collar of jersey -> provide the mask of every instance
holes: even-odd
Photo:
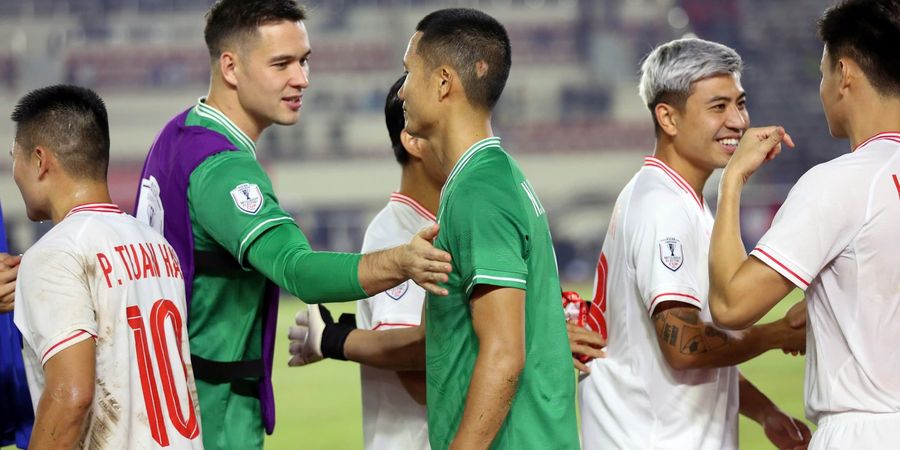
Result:
[[[434,222],[436,221],[435,215],[411,197],[405,195],[398,192],[393,192],[390,197],[390,202],[400,203],[405,205],[412,209],[416,213],[427,220]]]
[[[71,209],[64,218],[67,218],[74,214],[82,212],[98,212],[119,214],[123,213],[117,205],[110,203],[89,203],[85,204],[79,205]]]
[[[224,114],[217,109],[206,103],[206,97],[200,97],[194,110],[199,116],[215,122],[224,128],[234,140],[249,148],[255,159],[256,157],[256,146],[253,140],[248,137],[245,133]]]
[[[702,194],[698,196],[698,195],[684,178],[661,160],[652,156],[645,156],[644,167],[654,167],[663,171],[679,188],[692,197],[693,200],[697,203],[701,210],[705,209],[703,203]]]
[[[449,185],[456,175],[458,175],[476,153],[488,147],[500,145],[500,137],[487,137],[473,144],[460,158],[456,163],[450,173],[445,183],[441,193],[443,197],[444,188]]]
[[[875,135],[866,140],[854,148],[851,152],[854,152],[862,148],[873,141],[885,139],[886,140],[890,140],[895,142],[900,143],[900,132],[883,132]]]

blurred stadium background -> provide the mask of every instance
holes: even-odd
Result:
[[[814,165],[847,150],[847,144],[830,139],[818,99],[820,44],[815,35],[815,20],[833,0],[361,0],[309,0],[307,24],[314,52],[311,62],[311,87],[306,93],[300,123],[290,127],[272,127],[261,136],[258,154],[273,180],[282,205],[296,217],[316,249],[351,251],[359,249],[366,224],[398,186],[399,172],[391,154],[381,111],[387,87],[402,73],[401,58],[417,21],[433,9],[454,6],[476,7],[493,15],[506,25],[512,40],[513,70],[495,115],[494,129],[527,172],[550,216],[563,282],[581,287],[590,282],[614,198],[653,147],[650,117],[637,95],[637,68],[642,57],[660,42],[690,34],[736,47],[747,63],[743,80],[753,124],[784,124],[799,145],[762,170],[744,195],[744,242],[755,243],[798,176]],[[209,76],[208,59],[202,37],[203,15],[212,0],[0,0],[0,105],[6,105],[0,116],[7,117],[17,99],[28,90],[62,81],[95,88],[108,103],[112,137],[111,186],[114,202],[131,211],[141,164],[157,132],[168,119],[205,95]],[[333,392],[334,397],[357,403],[353,427],[321,413],[321,408],[340,408],[326,389],[283,380],[281,412],[290,400],[311,419],[330,423],[303,427],[313,433],[335,430],[336,436],[354,436],[347,445],[315,445],[302,434],[288,440],[295,424],[281,419],[276,448],[280,448],[356,448],[360,442],[358,395]],[[10,158],[0,157],[0,194],[12,251],[26,250],[51,224],[29,222],[10,173]],[[768,368],[790,370],[762,388],[770,393],[790,384],[791,401],[799,405],[801,368],[778,354]],[[12,122],[0,119],[0,142],[13,143]],[[707,196],[713,208],[716,182],[708,183]],[[332,370],[359,377],[350,367]],[[305,403],[309,395],[325,403]],[[322,367],[340,367],[342,363],[322,363]]]

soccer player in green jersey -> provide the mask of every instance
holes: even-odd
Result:
[[[406,131],[428,141],[431,150],[422,159],[446,176],[437,218],[442,230],[434,244],[453,256],[447,296],[429,295],[426,301],[426,363],[427,405],[430,439],[433,448],[465,448],[566,449],[579,447],[575,415],[573,367],[560,298],[558,273],[545,210],[517,163],[503,149],[491,129],[491,112],[505,85],[511,65],[510,44],[505,28],[490,16],[472,9],[441,9],[421,19],[403,57],[408,76],[399,94],[406,112]]]
[[[314,252],[293,219],[280,206],[268,177],[256,159],[256,141],[270,124],[291,125],[298,120],[304,91],[309,85],[310,42],[303,22],[306,13],[292,0],[220,0],[209,10],[204,34],[211,59],[211,84],[208,96],[172,119],[159,134],[145,162],[135,215],[163,233],[175,249],[185,278],[189,304],[188,329],[201,413],[201,429],[206,449],[243,449],[262,448],[264,431],[271,433],[274,428],[274,402],[271,383],[271,366],[278,285],[308,302],[360,299],[385,290],[411,278],[433,294],[447,292],[435,283],[446,281],[450,266],[448,253],[433,249],[428,241],[437,234],[437,226],[422,232],[407,245],[365,255]]]

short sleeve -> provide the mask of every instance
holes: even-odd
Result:
[[[357,305],[357,328],[383,330],[395,328],[412,327],[419,325],[421,321],[422,309],[426,291],[411,280],[407,280],[392,288],[360,301]],[[405,215],[412,206],[392,202],[375,217],[367,228],[363,241],[362,252],[367,253],[393,247],[407,243],[421,227],[433,222],[420,220],[414,222]]]
[[[455,265],[454,270],[458,270],[466,295],[470,296],[475,285],[482,284],[526,290],[528,272],[525,258],[529,249],[527,221],[515,193],[487,183],[474,183],[469,186],[460,188],[453,200],[453,208],[446,210],[449,215],[446,228],[442,224],[442,230],[450,233],[451,252]]]
[[[409,279],[397,286],[367,299],[361,300],[357,310],[366,316],[357,319],[359,327],[361,322],[366,329],[385,330],[395,328],[412,327],[420,325],[423,303],[426,295],[425,290]]]
[[[230,151],[213,155],[198,166],[191,174],[188,190],[188,200],[193,220],[244,266],[246,252],[252,242],[270,228],[285,223],[294,223],[293,218],[280,207],[269,178],[252,155],[243,151]]]
[[[799,179],[776,214],[772,225],[752,251],[752,255],[779,273],[799,288],[805,290],[823,267],[842,252],[862,226],[865,206],[862,196],[859,200],[852,197],[860,191],[843,187],[825,166],[817,166]]]
[[[82,257],[71,250],[45,247],[40,247],[26,253],[20,265],[16,287],[15,322],[25,340],[39,358],[42,365],[59,352],[81,341],[98,336],[92,295],[86,277]]]
[[[372,310],[370,302],[371,298],[367,298],[356,301],[356,326],[360,329],[372,329]]]
[[[702,233],[700,227],[685,210],[683,202],[680,198],[653,193],[642,199],[641,207],[629,212],[629,222],[634,222],[630,245],[638,290],[649,315],[653,314],[654,309],[661,303],[668,301],[681,302],[701,309],[706,300],[700,281],[701,271],[707,271],[707,262],[705,256],[699,253],[698,233]]]

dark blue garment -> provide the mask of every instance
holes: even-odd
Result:
[[[20,448],[26,448],[29,441],[34,420],[32,403],[30,397],[27,384],[22,356],[22,342],[20,333],[13,323],[13,313],[0,314],[0,446],[14,444]],[[7,252],[7,242],[2,219],[2,210],[0,210],[0,252]]]

